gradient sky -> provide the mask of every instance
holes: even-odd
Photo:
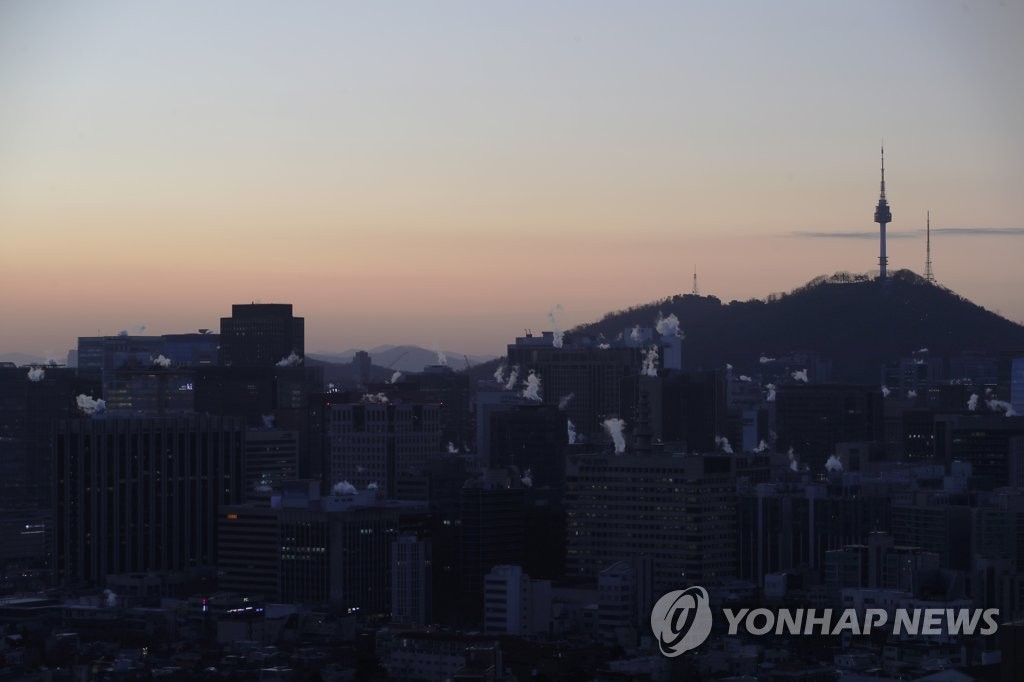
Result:
[[[146,324],[148,334],[213,328],[237,301],[291,302],[306,319],[307,352],[408,342],[467,352],[500,352],[523,328],[544,329],[551,306],[561,303],[566,328],[623,307],[690,290],[696,265],[702,293],[740,300],[793,288],[820,274],[877,268],[876,241],[812,235],[870,232],[878,190],[878,146],[884,137],[893,233],[914,233],[889,243],[890,268],[924,269],[924,214],[931,209],[933,228],[1011,228],[1002,234],[933,234],[933,259],[938,282],[1014,320],[1024,320],[1024,88],[1024,2],[516,2],[47,2],[7,0],[0,10],[0,349],[61,357],[78,337]]]

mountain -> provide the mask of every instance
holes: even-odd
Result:
[[[33,355],[17,352],[0,353],[0,362],[11,362],[19,366],[33,364],[46,364],[49,359]],[[63,362],[63,360],[58,360],[58,362]]]
[[[883,362],[910,356],[917,349],[928,348],[932,356],[958,356],[967,351],[990,353],[1024,350],[1024,328],[908,271],[893,272],[885,285],[867,276],[844,273],[820,277],[787,294],[775,294],[763,300],[734,301],[724,304],[714,296],[679,295],[605,315],[600,321],[576,327],[569,334],[614,338],[632,326],[653,327],[659,316],[677,315],[684,333],[683,360],[686,369],[719,368],[730,362],[739,371],[755,372],[760,356],[777,357],[800,351],[815,353],[833,361],[834,380],[877,383]]]
[[[374,365],[404,372],[421,372],[425,366],[439,364],[439,352],[412,345],[383,345],[367,350]],[[468,355],[451,351],[441,351],[446,361],[453,369],[460,370],[465,368],[467,359],[470,365],[476,365],[494,359],[494,355]],[[307,353],[307,357],[330,363],[350,363],[357,350],[351,349],[340,353]]]

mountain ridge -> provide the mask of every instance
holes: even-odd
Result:
[[[658,317],[675,314],[686,337],[683,344],[684,366],[687,370],[720,368],[729,363],[740,369],[756,369],[759,356],[775,357],[798,351],[816,353],[835,362],[835,379],[847,381],[876,381],[883,362],[911,356],[917,349],[928,348],[933,356],[954,356],[967,352],[998,353],[1024,349],[1024,327],[993,313],[944,287],[930,282],[908,270],[892,272],[885,284],[868,275],[844,273],[817,277],[788,293],[774,294],[762,299],[723,303],[715,296],[678,295],[606,314],[600,320],[573,328],[569,334],[615,338],[626,328],[654,326]]]

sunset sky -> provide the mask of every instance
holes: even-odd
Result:
[[[1024,321],[1024,3],[1016,2],[469,2],[47,2],[7,0],[0,9],[0,349],[62,358],[80,335],[110,334],[142,324],[153,334],[215,328],[234,302],[289,302],[306,318],[307,352],[402,343],[497,355],[523,328],[544,329],[551,306],[562,304],[564,327],[592,320],[608,311],[690,290],[696,265],[702,292],[729,301],[791,289],[820,274],[877,268],[877,240],[822,234],[874,233],[880,143],[885,142],[888,194],[893,214],[890,267],[923,271],[925,214],[932,211],[934,269],[940,283],[1011,320]]]

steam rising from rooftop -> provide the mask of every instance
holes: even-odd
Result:
[[[615,454],[622,454],[625,450],[625,439],[623,433],[625,426],[625,421],[620,418],[608,418],[601,423],[612,439],[614,444]]]
[[[564,310],[561,304],[556,304],[548,313],[548,318],[552,326],[553,340],[553,348],[562,348],[564,340],[564,333],[558,320],[558,315]]]
[[[85,394],[79,394],[76,399],[77,408],[87,415],[93,416],[104,411],[106,406],[105,401],[101,399],[97,399]]]
[[[276,367],[291,367],[301,365],[302,361],[302,357],[298,355],[293,350],[289,355],[283,358],[276,363]]]
[[[533,370],[530,370],[526,381],[526,386],[522,392],[521,396],[530,400],[539,401],[542,399],[540,394],[541,388],[541,382],[540,375]]]

